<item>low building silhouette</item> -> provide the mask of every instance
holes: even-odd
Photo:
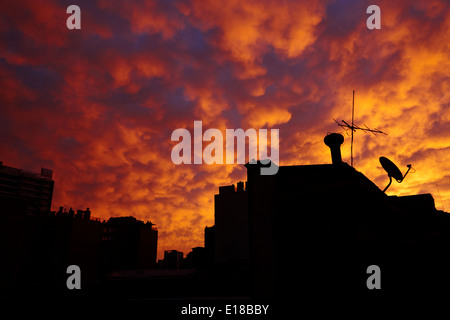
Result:
[[[166,269],[179,269],[184,266],[183,265],[183,252],[182,252],[175,250],[165,250],[164,253],[163,268]]]
[[[106,270],[119,270],[142,269],[155,268],[157,259],[157,245],[158,231],[151,222],[148,221],[145,223],[131,216],[125,217],[111,217],[103,226],[103,244],[104,266]]]
[[[85,219],[71,215],[67,211],[49,212],[22,216],[16,213],[20,212],[19,205],[16,212],[13,207],[9,215],[2,215],[1,221],[2,231],[2,240],[0,245],[2,254],[0,286],[1,294],[14,292],[18,294],[31,294],[30,290],[38,290],[44,295],[47,291],[53,293],[58,289],[64,288],[67,275],[66,270],[69,265],[78,265],[83,272],[83,283],[87,284],[98,279],[101,274],[101,243],[102,225],[98,219]]]
[[[183,267],[186,268],[193,268],[197,270],[205,269],[209,267],[210,266],[209,262],[209,258],[207,254],[206,249],[205,247],[194,247],[191,252],[188,253],[183,261]]]

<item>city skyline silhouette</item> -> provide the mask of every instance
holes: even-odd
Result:
[[[0,169],[0,192],[2,248],[3,255],[1,287],[2,298],[30,296],[39,292],[42,297],[69,297],[64,284],[67,277],[66,268],[71,265],[81,267],[84,291],[78,297],[90,299],[97,295],[106,298],[151,300],[155,299],[189,301],[193,299],[243,299],[288,303],[295,298],[287,287],[296,286],[309,293],[309,299],[343,293],[363,299],[398,296],[412,296],[426,292],[440,293],[450,282],[447,272],[450,262],[446,253],[450,247],[450,214],[436,209],[432,194],[427,193],[403,196],[389,196],[361,173],[342,160],[340,149],[344,139],[343,135],[334,133],[325,135],[323,147],[329,147],[330,164],[280,166],[277,175],[260,175],[260,167],[269,165],[259,161],[245,164],[248,179],[229,186],[218,186],[219,193],[215,195],[215,224],[204,229],[204,246],[192,248],[188,255],[176,250],[165,250],[164,259],[157,261],[158,230],[151,221],[144,222],[130,216],[113,217],[103,222],[91,216],[91,210],[67,210],[62,207],[56,212],[49,211],[52,194],[46,190],[53,186],[51,169],[44,169],[38,174],[2,165]],[[381,270],[382,287],[374,290],[368,287],[366,269],[373,266]],[[288,224],[284,222],[287,217],[293,221]]]

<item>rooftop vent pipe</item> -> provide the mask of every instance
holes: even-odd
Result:
[[[343,143],[344,141],[344,137],[342,134],[336,133],[329,133],[324,139],[324,143],[329,147],[331,152],[332,162],[334,164],[341,164],[342,162],[341,151],[340,147]]]

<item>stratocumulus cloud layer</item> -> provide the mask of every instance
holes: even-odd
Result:
[[[112,1],[8,1],[0,5],[0,159],[6,165],[37,171],[42,167],[53,168],[55,184],[53,205],[80,208],[90,207],[94,216],[106,219],[111,216],[130,215],[155,223],[159,230],[159,258],[164,249],[177,249],[188,253],[192,247],[202,245],[204,227],[214,224],[214,196],[219,186],[245,180],[246,172],[242,165],[175,165],[171,160],[171,133],[178,128],[193,130],[194,120],[202,121],[204,129],[251,128],[280,129],[279,156],[281,165],[330,163],[330,153],[322,141],[327,132],[343,132],[332,119],[351,120],[352,90],[356,90],[355,123],[384,131],[389,135],[355,134],[354,166],[383,189],[389,180],[378,162],[378,156],[388,156],[405,172],[408,163],[415,169],[402,184],[393,183],[388,194],[432,193],[439,209],[450,210],[450,7],[447,1],[362,1],[356,0],[318,1]],[[81,8],[82,30],[68,30],[66,7],[75,3]],[[366,8],[375,3],[381,8],[381,30],[368,30]],[[342,148],[344,161],[350,162],[350,141],[348,137]]]

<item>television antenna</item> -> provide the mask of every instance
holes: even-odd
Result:
[[[387,135],[388,134],[376,128],[372,129],[368,128],[364,123],[364,127],[361,127],[354,124],[354,106],[355,94],[355,90],[353,90],[352,112],[352,118],[351,125],[349,124],[344,120],[343,119],[341,124],[337,120],[333,119],[340,127],[344,128],[346,132],[351,129],[351,165],[353,168],[353,148],[354,132],[356,132],[356,130],[360,130],[364,132],[364,133],[369,132],[370,132],[375,135],[376,134],[383,134]]]
[[[385,171],[387,172],[390,180],[388,185],[387,185],[383,191],[384,192],[388,189],[392,182],[392,178],[393,178],[399,183],[401,183],[404,179],[410,170],[411,168],[411,164],[407,165],[408,169],[405,174],[404,176],[399,169],[392,161],[385,157],[380,157],[379,159],[380,163]]]

